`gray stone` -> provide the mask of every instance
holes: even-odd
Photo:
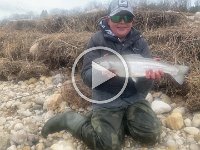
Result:
[[[149,102],[152,103],[153,101],[153,97],[151,93],[148,93],[145,99]]]
[[[198,135],[199,131],[199,129],[195,127],[185,127],[183,130],[187,133],[191,135]]]
[[[184,123],[186,127],[191,127],[191,120],[188,118],[184,120]]]
[[[197,127],[197,128],[200,127],[200,114],[195,114],[192,120],[192,126]]]
[[[56,143],[51,146],[51,149],[54,150],[74,150],[75,148],[72,142],[70,141],[60,141]]]
[[[190,146],[190,150],[199,150],[200,148],[200,146],[196,144],[191,144]]]
[[[14,145],[13,145],[9,147],[8,146],[7,150],[17,150],[17,147]]]
[[[171,106],[166,103],[163,102],[159,100],[154,100],[151,105],[152,108],[155,113],[158,114],[166,113],[171,111]]]
[[[11,133],[11,141],[19,145],[22,144],[23,144],[27,142],[27,132],[23,130],[15,131],[12,130]]]
[[[4,150],[8,148],[9,144],[9,140],[10,142],[9,138],[9,134],[6,132],[4,132],[0,131],[0,150]]]

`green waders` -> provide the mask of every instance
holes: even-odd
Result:
[[[73,112],[67,112],[58,115],[49,120],[44,126],[42,130],[42,134],[45,138],[48,134],[63,130],[67,130],[68,131],[85,142],[92,150],[120,150],[124,140],[125,131],[131,136],[135,139],[147,144],[152,144],[159,140],[161,129],[160,123],[155,114],[151,108],[149,103],[146,101],[140,101],[124,109],[102,109],[93,111],[91,118],[83,116],[77,113]]]

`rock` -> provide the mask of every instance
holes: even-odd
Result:
[[[53,111],[49,111],[45,114],[44,115],[44,120],[45,122],[54,116],[54,112]]]
[[[7,150],[17,150],[17,147],[14,145],[13,145],[9,147],[8,146]]]
[[[64,75],[60,74],[58,74],[52,77],[52,81],[54,85],[58,85],[59,83],[63,83],[64,79]]]
[[[37,80],[36,78],[31,78],[26,82],[29,86],[30,84],[34,84],[38,81]]]
[[[191,127],[191,120],[188,118],[184,120],[184,123],[186,127]]]
[[[148,93],[145,99],[149,102],[152,103],[153,101],[153,97],[151,93]]]
[[[32,56],[36,56],[36,55],[38,51],[39,42],[37,42],[33,44],[29,50],[29,51]]]
[[[198,135],[199,131],[199,129],[195,127],[185,127],[184,130],[186,133],[193,135]]]
[[[44,82],[47,77],[45,76],[41,76],[40,78],[41,79],[39,80]]]
[[[192,120],[192,126],[197,127],[197,128],[200,127],[200,114],[195,114]]]
[[[168,139],[166,143],[167,148],[170,150],[176,150],[177,149],[177,145],[175,141],[172,139]]]
[[[32,134],[28,134],[27,138],[29,143],[30,146],[31,144],[31,146],[37,143],[38,143],[39,139],[40,138],[36,135]]]
[[[17,131],[18,131],[24,128],[24,125],[21,123],[17,123],[16,125],[15,123],[14,130]]]
[[[31,147],[29,146],[25,146],[21,149],[24,150],[31,150]]]
[[[22,144],[26,143],[27,141],[27,132],[23,130],[16,131],[12,130],[11,131],[11,141],[19,145]]]
[[[187,139],[187,143],[194,144],[192,143],[196,143],[196,142],[193,135],[189,135],[185,138],[187,138],[186,141]]]
[[[172,103],[171,106],[173,109],[176,108],[177,103],[176,105],[176,103]]]
[[[2,124],[3,126],[5,122],[6,124],[6,118],[2,117],[0,117],[0,127]]]
[[[51,146],[51,149],[54,150],[73,150],[76,148],[72,145],[74,144],[70,141],[60,141],[56,143]]]
[[[39,97],[35,98],[35,101],[34,102],[39,105],[43,105],[45,100],[45,98],[43,97]]]
[[[162,92],[155,92],[155,94],[154,92],[152,96],[155,98],[160,98],[160,97],[162,94]]]
[[[197,143],[200,142],[200,134],[196,134],[198,135],[194,135],[194,138]]]
[[[196,144],[191,144],[190,146],[190,150],[199,150],[200,148],[200,146]]]
[[[194,20],[200,20],[200,12],[196,12],[194,16]]]
[[[44,150],[45,148],[44,144],[42,143],[38,143],[36,146],[36,150]]]
[[[185,108],[183,107],[179,107],[175,108],[172,112],[177,112],[182,114],[183,116],[185,113]]]
[[[181,113],[173,113],[167,117],[166,120],[166,126],[170,128],[171,129],[177,130],[181,129],[184,125],[182,115]]]
[[[45,100],[43,107],[44,110],[49,110],[47,111],[52,110],[56,110],[60,105],[62,101],[62,98],[60,94],[53,94],[53,95],[49,97],[49,98]]]
[[[173,103],[171,101],[171,98],[165,94],[162,94],[160,97],[161,101],[165,102],[165,103],[169,104]]]
[[[0,150],[5,150],[9,145],[10,138],[8,133],[6,132],[0,131]]]
[[[46,85],[52,84],[52,77],[47,77],[49,78],[45,78],[44,82],[45,82]]]
[[[163,102],[159,100],[156,100],[152,102],[151,106],[153,110],[156,114],[160,114],[170,112],[171,110],[171,106],[166,103]]]
[[[25,110],[18,110],[17,112],[21,115],[26,116],[24,117],[28,117],[32,116],[32,114],[29,109]]]

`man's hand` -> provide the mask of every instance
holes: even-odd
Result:
[[[163,76],[164,74],[162,70],[153,71],[152,69],[148,70],[146,72],[146,77],[147,79],[160,80]]]
[[[164,76],[164,72],[161,70],[154,71],[151,69],[150,69],[146,71],[146,78],[148,79],[159,80]],[[160,58],[156,57],[152,59],[154,59],[154,60],[158,61],[162,60]]]

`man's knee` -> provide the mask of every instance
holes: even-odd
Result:
[[[159,140],[161,132],[161,124],[159,120],[156,116],[156,115],[153,111],[148,103],[142,102],[144,103],[139,103],[136,107],[134,106],[128,110],[127,119],[127,121],[128,129],[131,135],[132,136],[142,142],[147,143],[154,143]]]
[[[101,110],[93,112],[91,119],[91,124],[87,127],[90,128],[92,130],[93,134],[92,136],[93,138],[89,141],[93,141],[93,143],[91,144],[93,148],[91,149],[104,150],[119,150],[121,149],[121,145],[123,141],[124,133],[124,128],[122,123],[121,123],[123,116],[123,112],[117,111],[104,110]],[[91,136],[88,135],[92,133],[87,131],[89,130],[85,130],[87,136],[84,136],[88,139],[92,137]]]
[[[108,137],[112,139],[109,139],[105,140],[105,137],[104,140],[101,140],[102,143],[101,146],[103,150],[121,150],[121,141],[118,140],[118,137],[115,137],[115,135],[110,135],[113,137]]]
[[[145,132],[147,131],[139,131],[131,132],[131,136],[135,139],[143,143],[148,144],[154,144],[160,140],[160,134],[161,134],[160,130],[156,130],[158,131]]]

